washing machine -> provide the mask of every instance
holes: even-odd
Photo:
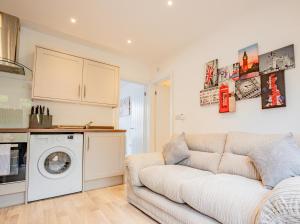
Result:
[[[28,192],[28,201],[34,201],[38,200],[82,191],[82,165],[83,143],[83,134],[32,134],[30,138],[29,163]]]

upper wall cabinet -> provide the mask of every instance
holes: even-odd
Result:
[[[118,68],[113,66],[93,61],[88,60],[84,60],[83,77],[83,101],[88,103],[113,105],[117,105],[118,101],[118,92],[119,84],[118,86],[119,78]]]
[[[37,99],[42,99],[54,101],[74,102],[79,103],[115,107],[118,105],[119,84],[119,68],[108,64],[93,61],[43,48],[37,46],[36,50],[35,67],[34,72],[33,83],[32,98]]]
[[[53,100],[78,101],[82,100],[81,99],[81,88],[82,78],[83,60],[84,59],[41,48],[37,48],[36,55],[35,68],[33,84],[33,98]]]

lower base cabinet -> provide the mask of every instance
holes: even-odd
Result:
[[[115,132],[107,133],[97,133],[87,132],[84,137],[85,141],[84,154],[84,182],[83,187],[84,191],[105,187],[117,185],[123,183],[124,168],[125,152],[125,133],[113,133]]]

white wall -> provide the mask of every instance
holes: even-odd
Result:
[[[35,45],[42,46],[59,50],[72,54],[120,66],[120,75],[122,79],[130,80],[143,83],[147,83],[150,78],[150,70],[148,66],[140,61],[129,58],[116,53],[98,49],[67,40],[63,38],[35,31],[29,28],[23,27],[22,26],[20,38],[19,61],[32,69],[34,55]],[[113,109],[104,107],[90,106],[74,104],[40,101],[35,101],[34,104],[41,104],[49,107],[54,117],[53,124],[73,124],[77,125],[84,124],[90,120],[99,125],[114,125],[114,121],[117,119],[116,114]],[[19,77],[15,75],[11,75],[0,73],[0,95],[9,97],[7,102],[2,102],[1,107],[16,107],[25,108],[20,104],[16,103],[21,97],[30,100],[31,92],[31,75],[29,74],[24,77]],[[11,91],[7,93],[8,86]],[[23,89],[19,89],[21,85]]]
[[[300,103],[299,99],[300,93],[300,16],[299,12],[300,6],[300,1],[293,0],[289,1],[273,1],[275,5],[265,5],[262,0],[260,10],[246,14],[241,18],[234,17],[234,14],[229,14],[233,17],[232,24],[216,26],[216,32],[209,35],[204,39],[188,47],[178,54],[161,65],[161,72],[153,78],[156,79],[163,75],[172,73],[174,76],[174,81],[173,85],[174,89],[174,115],[183,113],[186,117],[186,121],[174,121],[174,131],[177,133],[183,131],[190,133],[211,132],[243,131],[256,132],[286,132],[291,131],[300,132]],[[218,58],[220,67],[236,62],[238,49],[245,47],[258,41],[260,54],[283,47],[290,44],[295,44],[296,69],[286,71],[286,86],[287,106],[286,108],[262,110],[260,98],[241,101],[237,102],[237,113],[218,114],[218,105],[204,106],[201,107],[199,101],[199,92],[203,87],[205,63],[213,59]]]

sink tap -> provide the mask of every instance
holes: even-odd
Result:
[[[90,127],[93,123],[93,121],[91,121],[86,124],[85,125],[85,129],[89,129]]]

